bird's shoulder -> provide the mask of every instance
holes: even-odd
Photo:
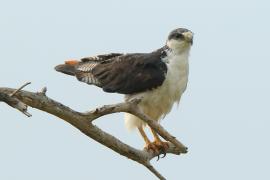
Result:
[[[80,59],[80,65],[86,63],[103,64],[115,62],[119,63],[120,62],[130,62],[137,61],[143,63],[156,62],[161,60],[166,54],[167,47],[165,46],[149,53],[114,53],[102,54],[94,56],[85,57]]]

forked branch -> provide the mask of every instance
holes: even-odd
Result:
[[[103,106],[92,111],[86,112],[84,113],[75,111],[68,107],[46,96],[46,88],[43,88],[41,92],[34,93],[27,91],[21,91],[23,87],[18,89],[19,90],[8,88],[0,88],[0,100],[19,110],[25,114],[29,116],[31,115],[27,112],[27,105],[58,117],[69,123],[78,129],[86,135],[91,138],[118,153],[143,165],[147,168],[153,173],[160,179],[166,179],[150,164],[150,160],[159,155],[161,155],[153,152],[149,152],[145,150],[139,150],[132,147],[124,143],[118,139],[97,127],[92,122],[96,119],[102,116],[114,113],[123,112],[127,112],[139,117],[139,118],[143,120],[151,127],[161,136],[166,140],[170,142],[169,147],[165,153],[169,153],[179,155],[187,152],[187,148],[180,142],[176,138],[171,135],[160,125],[145,115],[140,110],[137,106],[141,99],[135,99],[129,102]]]

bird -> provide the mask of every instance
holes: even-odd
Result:
[[[159,123],[171,110],[174,104],[179,104],[182,95],[187,88],[189,69],[189,56],[191,47],[193,43],[193,39],[194,33],[186,28],[178,28],[171,31],[167,38],[164,46],[149,53],[115,53],[103,54],[95,56],[86,57],[79,60],[69,60],[62,64],[56,66],[55,70],[62,73],[76,77],[79,81],[102,88],[102,90],[108,93],[115,93],[124,94],[124,100],[127,102],[133,99],[141,99],[138,106],[143,113]],[[157,153],[165,153],[169,147],[169,143],[161,139],[156,131],[150,127],[154,139],[152,142],[145,133],[146,123],[138,117],[125,112],[124,118],[127,129],[137,129],[145,142],[144,149]]]

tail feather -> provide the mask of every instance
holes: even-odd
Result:
[[[65,74],[74,76],[75,74],[75,66],[71,65],[64,64],[60,64],[61,65],[57,65],[55,68],[56,71],[61,72]]]
[[[65,61],[65,64],[61,64],[56,66],[55,69],[56,71],[69,75],[75,76],[75,66],[80,62],[76,60],[68,60],[70,61]]]
[[[71,65],[76,65],[80,62],[76,60],[69,60],[64,62],[66,63],[64,64]]]

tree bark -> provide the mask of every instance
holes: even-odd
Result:
[[[151,119],[141,112],[137,106],[141,99],[136,99],[129,102],[115,104],[111,105],[107,105],[100,107],[88,112],[78,112],[46,96],[46,88],[43,88],[41,92],[36,93],[20,90],[29,83],[17,89],[5,88],[0,88],[0,101],[2,101],[14,108],[17,109],[26,115],[30,117],[31,115],[27,110],[27,105],[58,117],[63,120],[69,123],[78,129],[83,133],[89,137],[109,148],[123,156],[133,160],[143,165],[148,169],[160,179],[166,179],[150,164],[150,160],[155,157],[161,155],[154,152],[149,152],[145,150],[139,150],[132,147],[122,142],[118,139],[99,128],[92,123],[93,121],[102,116],[114,113],[123,112],[127,112],[139,117],[139,118],[143,120],[151,127],[161,136],[166,140],[170,142],[166,153],[170,153],[178,155],[182,153],[187,153],[187,148],[173,136],[168,133],[162,126],[155,121]]]

